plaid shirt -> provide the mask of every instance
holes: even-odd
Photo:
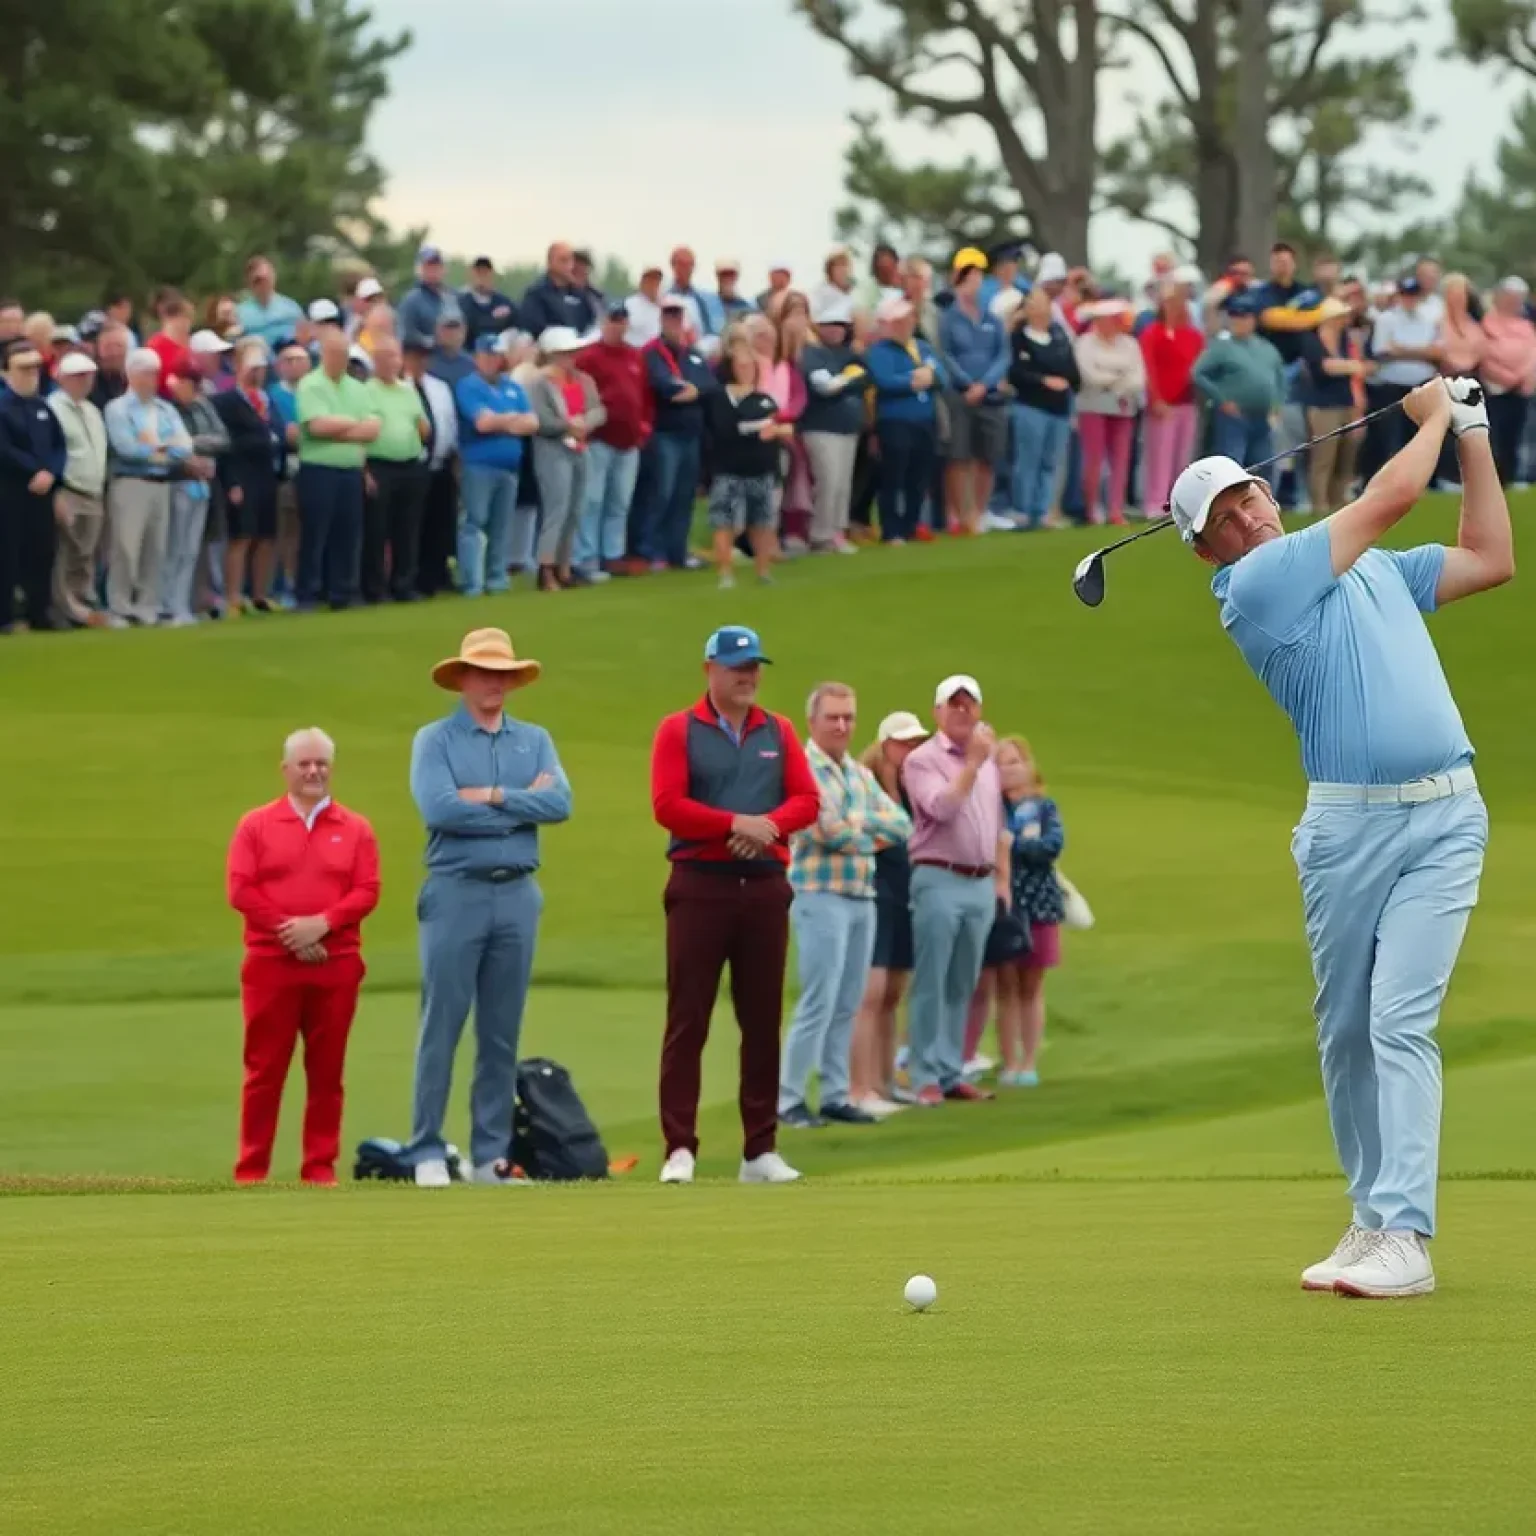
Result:
[[[906,843],[913,827],[908,813],[887,796],[871,772],[850,755],[838,763],[810,740],[804,749],[821,795],[821,811],[817,823],[792,837],[789,879],[796,892],[842,895],[854,899],[874,899],[875,854],[883,848]]]

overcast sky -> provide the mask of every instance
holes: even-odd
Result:
[[[371,0],[382,29],[414,28],[415,46],[394,65],[392,95],[377,114],[371,143],[390,176],[383,211],[396,225],[429,224],[436,239],[459,255],[489,254],[502,263],[539,259],[550,239],[564,237],[620,257],[634,270],[681,242],[692,244],[706,266],[722,255],[740,258],[751,292],[773,259],[788,258],[800,274],[817,270],[832,238],[850,110],[879,100],[849,79],[840,53],[791,15],[787,0],[435,0]],[[1447,36],[1444,22],[1424,28],[1414,92],[1443,125],[1411,146],[1387,150],[1437,185],[1437,201],[1451,203],[1469,170],[1488,170],[1519,89],[1485,71],[1435,59]],[[1156,231],[1106,218],[1095,225],[1093,255],[1132,276],[1167,242]],[[907,154],[938,153],[933,131],[902,125],[892,142]],[[1126,121],[1129,109],[1111,100],[1102,109],[1106,131]],[[957,152],[986,145],[972,132],[950,136]]]

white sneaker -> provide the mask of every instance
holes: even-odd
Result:
[[[452,1183],[446,1160],[438,1158],[425,1160],[417,1164],[415,1170],[415,1182],[418,1187],[447,1187]]]
[[[676,1148],[668,1156],[660,1173],[660,1182],[667,1184],[690,1184],[694,1181],[696,1161],[694,1154],[684,1148]]]
[[[1373,1231],[1352,1222],[1328,1257],[1304,1269],[1301,1278],[1302,1289],[1310,1291],[1332,1291],[1336,1279],[1344,1268],[1357,1262],[1367,1254],[1376,1236]]]
[[[532,1182],[525,1178],[513,1175],[510,1170],[510,1166],[504,1159],[475,1165],[468,1181],[477,1184],[500,1185],[523,1185]]]
[[[858,1101],[856,1107],[878,1119],[884,1119],[903,1111],[908,1106],[885,1098],[877,1094],[869,1094]]]
[[[1415,1231],[1391,1230],[1370,1234],[1372,1240],[1366,1253],[1353,1263],[1340,1269],[1333,1285],[1334,1291],[1341,1295],[1365,1299],[1387,1299],[1427,1294],[1434,1290],[1435,1280],[1425,1240]]]
[[[979,1053],[963,1064],[962,1075],[966,1080],[973,1081],[979,1079],[992,1071],[996,1064],[992,1058]]]
[[[750,1160],[744,1159],[740,1165],[739,1180],[743,1183],[781,1184],[797,1181],[802,1177],[799,1171],[794,1169],[775,1151],[770,1151]]]
[[[728,590],[733,589],[736,585],[734,574],[730,571],[724,571],[719,575],[718,582],[718,588],[721,590]]]
[[[983,515],[981,526],[984,531],[1012,531],[1016,529],[1017,525],[1013,517],[989,511]]]

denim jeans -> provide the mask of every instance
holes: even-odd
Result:
[[[627,526],[631,503],[634,497],[640,458],[639,448],[621,450],[595,439],[588,444],[586,504],[578,527],[572,563],[578,569],[589,571],[621,560],[625,555]]]
[[[464,464],[461,489],[464,513],[458,533],[458,561],[460,590],[467,596],[506,592],[510,586],[508,571],[511,560],[510,540],[512,519],[517,499],[519,471],[478,465]]]
[[[686,565],[694,504],[701,472],[701,438],[687,433],[657,431],[646,451],[649,462],[649,494],[637,553],[647,561],[663,560],[676,568]]]
[[[1234,416],[1218,408],[1211,415],[1211,454],[1227,456],[1243,466],[1256,464],[1270,457],[1274,450],[1272,433],[1267,416]],[[1271,487],[1276,483],[1278,466],[1273,466],[1264,472]]]
[[[1055,415],[1024,404],[1013,406],[1013,506],[1037,528],[1049,510],[1059,467],[1070,438],[1071,421],[1069,414]]]

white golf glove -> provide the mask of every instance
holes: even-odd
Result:
[[[1451,431],[1458,439],[1469,431],[1481,430],[1485,432],[1489,431],[1489,422],[1483,387],[1475,380],[1464,376],[1446,379],[1446,388],[1452,402],[1451,415]]]

